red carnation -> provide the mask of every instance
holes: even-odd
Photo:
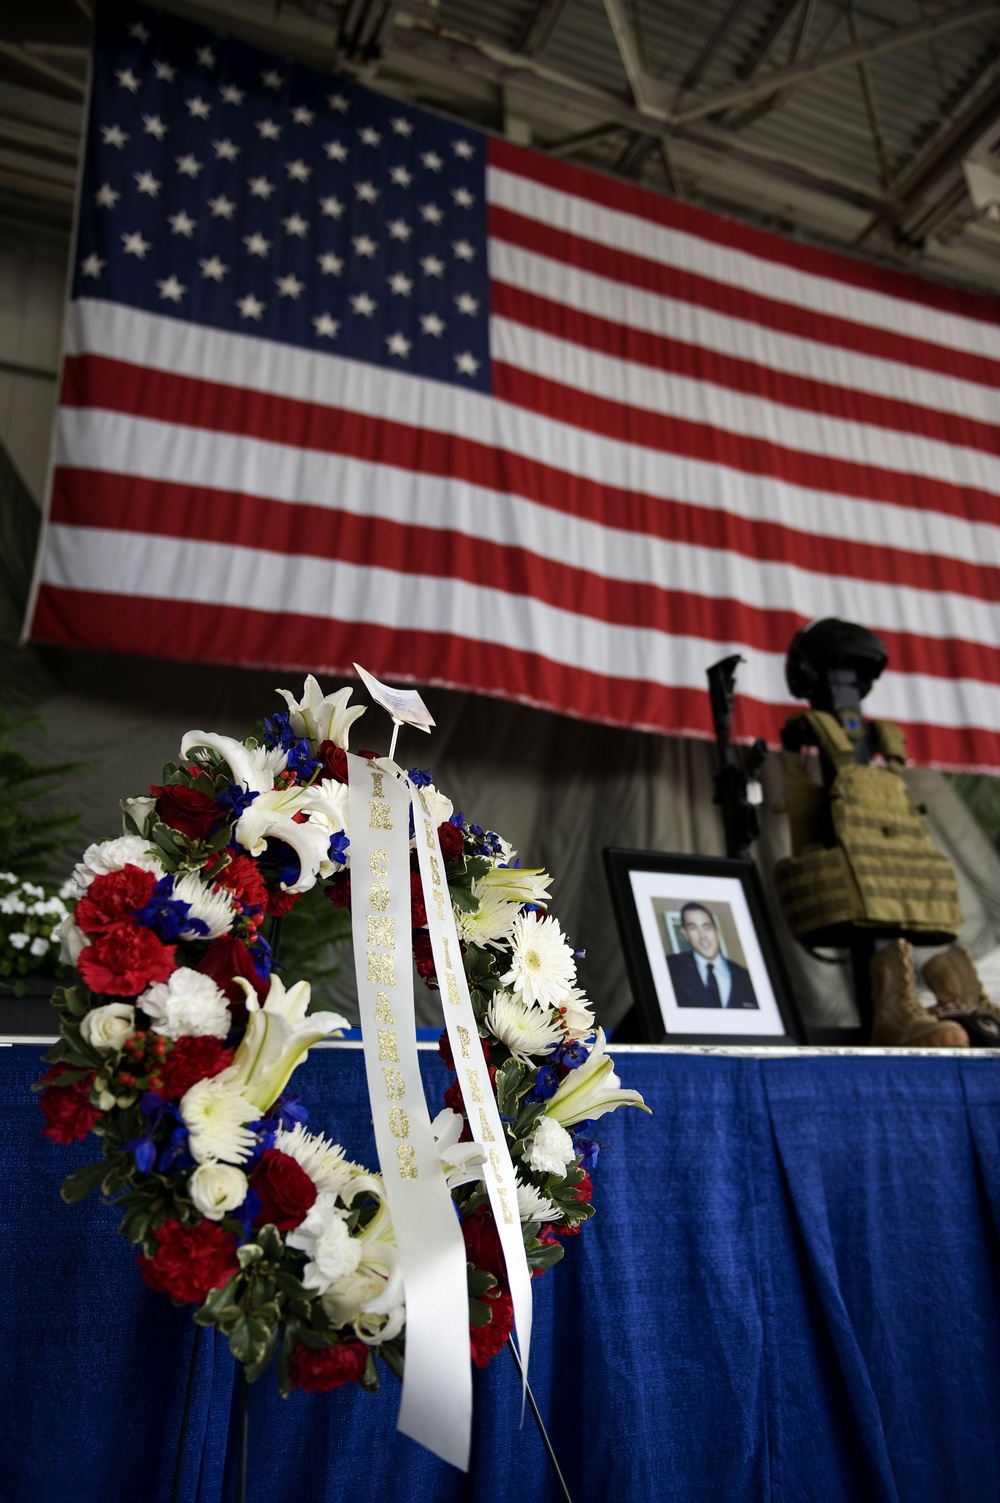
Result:
[[[156,812],[163,822],[180,833],[194,840],[202,839],[210,835],[219,823],[220,813],[215,801],[207,795],[182,785],[151,786],[150,791],[156,798]]]
[[[262,1001],[266,996],[269,988],[268,982],[262,979],[245,944],[231,934],[225,934],[213,941],[197,968],[201,972],[211,976],[234,1008],[234,1021],[238,1021],[245,1009],[246,998],[241,988],[236,985],[234,978],[242,977],[249,981]]]
[[[233,1061],[234,1051],[225,1047],[219,1038],[212,1036],[186,1036],[179,1038],[157,1069],[162,1083],[159,1093],[167,1100],[179,1100],[197,1081],[217,1075]]]
[[[485,1368],[506,1343],[513,1325],[513,1307],[511,1295],[504,1289],[497,1287],[487,1291],[481,1298],[491,1309],[491,1318],[488,1324],[470,1328],[470,1340],[472,1359],[478,1368]]]
[[[78,971],[92,991],[106,995],[135,997],[152,983],[166,981],[175,968],[174,947],[166,945],[149,929],[125,921],[112,925],[81,951],[77,964]]]
[[[506,1270],[495,1221],[487,1206],[480,1206],[462,1222],[462,1231],[467,1251],[467,1260],[476,1267],[492,1274],[499,1280],[501,1287],[506,1288]]]
[[[212,879],[214,888],[227,890],[232,896],[236,905],[243,911],[250,909],[263,909],[267,901],[267,892],[263,878],[255,862],[246,856],[237,855]]]
[[[423,929],[427,924],[427,917],[419,871],[412,871],[410,875],[411,909],[411,921],[413,930]]]
[[[367,1364],[368,1348],[361,1341],[350,1339],[325,1348],[315,1349],[299,1344],[293,1350],[290,1362],[291,1374],[294,1385],[308,1392],[322,1392],[334,1390],[346,1383],[359,1381]]]
[[[418,974],[422,977],[429,989],[437,989],[437,981],[429,934],[425,931],[413,935],[413,950],[414,960]]]
[[[450,1040],[446,1030],[440,1034],[438,1046],[438,1052],[439,1056],[445,1064],[448,1070],[455,1072],[455,1066]]]
[[[330,740],[325,740],[318,746],[318,757],[321,762],[327,777],[344,784],[348,784],[347,759],[347,753]]]
[[[153,1289],[167,1294],[177,1303],[201,1304],[211,1289],[221,1286],[239,1269],[235,1238],[213,1222],[205,1220],[192,1227],[184,1227],[169,1219],[154,1234],[158,1247],[152,1259],[140,1254],[137,1261],[142,1278]]]
[[[66,1063],[56,1063],[42,1079],[39,1105],[47,1123],[42,1134],[57,1144],[68,1145],[87,1136],[100,1116],[101,1112],[90,1104],[89,1094],[96,1072],[91,1072],[68,1086],[50,1086],[50,1082],[74,1069]]]
[[[293,909],[303,895],[302,893],[292,893],[279,890],[269,890],[267,894],[266,908],[269,915],[279,917],[287,913]]]
[[[273,1223],[279,1231],[287,1231],[299,1225],[316,1200],[317,1192],[314,1182],[293,1157],[276,1149],[267,1149],[249,1177],[249,1185],[257,1194],[260,1200],[260,1209],[253,1219],[255,1227]]]
[[[351,876],[349,870],[343,870],[335,875],[325,889],[325,894],[327,898],[335,908],[344,909],[349,909],[351,905]]]
[[[460,1082],[456,1079],[443,1094],[443,1105],[456,1113],[464,1114],[464,1108]]]
[[[157,880],[155,874],[141,869],[132,864],[126,864],[121,871],[96,876],[77,905],[74,916],[77,924],[87,934],[99,936],[118,923],[130,919],[135,910],[143,908],[151,899]]]
[[[446,863],[459,859],[464,854],[464,835],[461,828],[448,821],[438,826],[438,835],[443,857]]]

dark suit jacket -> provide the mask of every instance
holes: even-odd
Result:
[[[689,951],[666,956],[671,980],[678,1007],[706,1007],[720,1005],[711,1001],[707,989],[701,981],[694,953]],[[746,968],[727,960],[732,981],[728,1009],[755,1009],[759,1006]]]

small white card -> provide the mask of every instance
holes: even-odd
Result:
[[[410,725],[429,734],[431,729],[436,723],[416,690],[394,689],[384,685],[365,669],[355,662],[353,666],[375,702],[387,711],[394,720]]]

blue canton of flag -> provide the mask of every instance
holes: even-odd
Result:
[[[485,189],[485,140],[479,133],[182,21],[132,6],[109,4],[100,7],[91,111],[80,216],[74,297],[102,298],[217,328],[248,333],[490,391]]]

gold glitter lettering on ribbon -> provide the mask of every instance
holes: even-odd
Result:
[[[371,875],[376,878],[385,878],[388,874],[388,853],[383,849],[376,849],[371,852],[370,863]]]
[[[458,1023],[457,1028],[461,1044],[462,1057],[466,1059],[470,1058],[469,1048],[470,1042],[470,1032],[468,1028]]]
[[[399,1170],[400,1178],[410,1180],[418,1178],[418,1168],[416,1163],[415,1148],[409,1144],[398,1144],[397,1149],[397,1155],[399,1163]]]
[[[394,956],[390,954],[376,954],[368,953],[368,982],[373,985],[395,987],[396,983],[394,971]]]
[[[470,1088],[470,1093],[472,1101],[477,1103],[481,1103],[485,1100],[478,1074],[474,1072],[470,1072],[468,1076],[468,1081]]]
[[[387,801],[373,798],[370,807],[370,829],[387,830],[392,830],[390,807]]]
[[[405,1087],[403,1077],[400,1071],[388,1066],[382,1066],[382,1072],[384,1077],[387,1095],[390,1100],[397,1102],[405,1101]]]
[[[425,838],[428,849],[435,850],[435,829],[431,821],[425,817],[424,822]]]
[[[384,912],[389,908],[390,900],[390,891],[387,883],[380,881],[369,884],[369,906],[378,912]]]
[[[390,1130],[396,1139],[406,1139],[410,1133],[410,1127],[408,1115],[402,1107],[395,1106],[391,1109],[389,1115]]]
[[[457,1006],[461,1006],[461,999],[456,978],[454,974],[448,973],[446,977],[448,1000],[449,1004]]]
[[[391,1010],[388,994],[383,991],[378,991],[376,1000],[375,1021],[395,1027],[395,1020]]]
[[[446,969],[450,970],[453,968],[450,953],[449,944],[449,940],[447,936],[442,936],[442,943],[444,951]]]
[[[480,1127],[480,1142],[495,1142],[496,1140],[488,1122],[486,1115],[482,1107],[479,1108]]]
[[[440,868],[436,856],[431,855],[430,864],[433,881],[435,885],[441,885],[441,877]]]
[[[367,944],[369,949],[395,950],[395,917],[369,914],[367,918]]]
[[[380,1028],[378,1030],[379,1052],[379,1061],[388,1061],[396,1064],[400,1063],[397,1050],[396,1034],[393,1032]]]

